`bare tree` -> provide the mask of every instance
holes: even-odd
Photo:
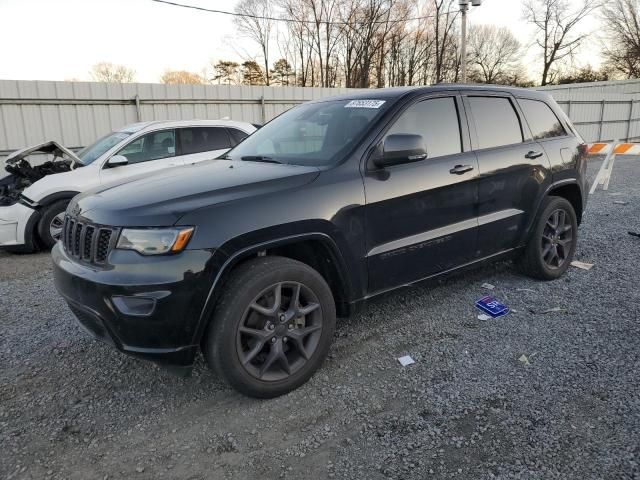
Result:
[[[197,85],[205,83],[205,79],[200,75],[196,73],[180,70],[181,71],[166,70],[160,78],[160,82],[164,84],[186,84]]]
[[[290,59],[294,69],[297,73],[296,83],[301,86],[313,86],[313,55],[311,45],[311,35],[309,29],[305,23],[309,15],[309,10],[308,5],[304,2],[299,2],[295,0],[280,0],[280,5],[283,16],[292,20],[286,24],[287,28],[286,37],[279,43],[286,45],[282,49],[286,52],[292,52]]]
[[[575,31],[578,24],[585,18],[601,6],[600,0],[581,0],[577,8],[573,8],[568,0],[525,0],[524,7],[524,18],[536,28],[536,44],[542,49],[543,67],[541,82],[543,86],[553,82],[558,73],[553,68],[557,63],[573,56],[586,36],[586,34],[576,34]]]
[[[633,0],[610,0],[605,5],[602,12],[604,30],[607,42],[602,54],[607,65],[612,69],[623,74],[628,78],[635,78],[640,77],[640,6],[638,2]]]
[[[519,63],[521,48],[521,44],[510,30],[505,27],[500,28],[492,25],[471,26],[468,43],[469,55],[468,61],[471,65],[470,72],[470,77],[475,81],[483,83],[506,83],[515,70],[523,69]]]
[[[305,86],[319,86],[330,87],[340,85],[360,88],[423,84],[457,81],[460,70],[460,58],[457,26],[458,4],[455,0],[272,0],[270,17],[288,19],[281,27],[274,23],[274,36],[277,40],[280,55],[283,60],[279,66],[280,73],[276,74],[275,68],[268,71],[274,76],[280,76],[280,83],[288,81],[282,76],[291,77],[294,84]],[[241,5],[268,0],[241,0]],[[261,30],[253,24],[251,31],[255,33]],[[254,14],[239,22],[248,22]]]
[[[92,66],[90,73],[91,78],[95,81],[99,82],[120,83],[129,83],[135,81],[135,70],[134,70],[122,65],[117,65],[106,62],[102,62]]]
[[[310,15],[311,23],[305,23],[311,34],[313,48],[317,57],[319,65],[319,82],[321,87],[329,87],[334,86],[335,64],[333,66],[335,49],[338,44],[340,30],[337,25],[339,0],[296,0],[307,4]]]
[[[435,19],[433,23],[434,37],[434,51],[435,83],[440,83],[449,80],[457,80],[457,71],[459,66],[459,62],[457,56],[457,34],[455,26],[455,21],[458,15],[456,7],[458,3],[454,0],[433,0],[433,14]],[[447,78],[453,70],[455,73],[455,78]]]
[[[377,85],[380,87],[382,75],[384,71],[385,56],[383,52],[390,33],[396,23],[391,18],[391,8],[398,9],[398,15],[406,2],[391,0],[370,0],[366,2],[355,0],[348,0],[341,3],[340,16],[343,23],[341,31],[340,46],[346,86],[350,87],[369,88],[372,78],[372,71],[376,69]]]
[[[259,45],[264,61],[265,85],[270,85],[269,66],[269,48],[274,22],[271,18],[274,18],[273,2],[269,0],[242,0],[236,7],[235,12],[244,16],[235,17],[234,21],[240,32],[242,34],[250,38]]]

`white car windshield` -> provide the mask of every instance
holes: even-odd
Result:
[[[77,153],[77,155],[80,159],[83,165],[89,165],[111,148],[130,136],[132,132],[119,131],[121,132],[115,132],[101,138],[92,144],[86,147]]]
[[[388,102],[377,99],[366,100],[338,100],[305,104],[289,110],[273,120],[247,138],[224,157],[234,160],[256,161],[313,166],[326,166],[340,161],[360,140],[365,133],[388,106]]]

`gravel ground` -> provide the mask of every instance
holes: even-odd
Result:
[[[96,479],[143,478],[216,479],[275,478],[316,479],[537,478],[640,478],[639,302],[640,239],[627,234],[627,230],[640,230],[640,162],[636,159],[617,159],[609,191],[593,194],[581,229],[577,258],[595,264],[591,272],[573,268],[559,282],[537,282],[518,274],[510,263],[495,264],[427,286],[411,288],[375,301],[354,318],[340,321],[329,360],[310,382],[291,394],[264,402],[242,397],[219,382],[200,360],[192,378],[174,378],[148,363],[131,359],[84,335],[54,290],[48,254],[21,256],[0,254],[0,478],[45,478]],[[514,310],[500,320],[479,321],[472,302],[486,293],[484,281],[497,286],[492,293]],[[409,353],[417,364],[402,368],[395,359]],[[600,163],[590,165],[591,178]]]

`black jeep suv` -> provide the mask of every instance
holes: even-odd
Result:
[[[548,95],[528,90],[492,87],[444,85],[431,87],[376,90],[306,103],[281,114],[220,159],[169,170],[123,184],[97,189],[75,197],[67,209],[62,238],[53,251],[56,285],[83,327],[120,350],[187,374],[200,347],[210,365],[237,390],[256,397],[273,397],[299,387],[322,364],[332,340],[336,316],[346,316],[378,294],[487,260],[515,256],[530,276],[551,281],[564,273],[573,257],[586,195],[586,146],[562,111]]]

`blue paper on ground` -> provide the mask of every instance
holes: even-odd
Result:
[[[501,303],[494,298],[490,296],[485,296],[475,302],[475,306],[480,310],[493,318],[503,316],[509,313],[509,308],[505,305]]]

